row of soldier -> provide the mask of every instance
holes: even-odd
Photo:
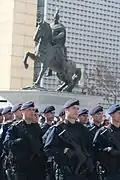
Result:
[[[120,159],[119,161],[120,153],[120,106],[115,104],[108,109],[108,113],[111,117],[111,121],[109,125],[104,121],[103,107],[98,105],[89,110],[85,109],[79,110],[79,100],[69,100],[64,105],[62,110],[59,114],[59,118],[55,117],[55,107],[51,105],[43,108],[39,118],[39,111],[35,107],[33,102],[26,102],[22,104],[17,104],[12,107],[7,107],[3,109],[0,109],[0,157],[0,180],[39,180],[89,180],[116,180],[120,179]],[[89,114],[92,118],[92,123],[88,120]]]

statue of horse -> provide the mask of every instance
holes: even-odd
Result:
[[[59,91],[63,91],[72,92],[73,89],[76,84],[77,84],[81,77],[81,70],[80,68],[76,68],[76,65],[74,61],[68,60],[66,58],[61,52],[61,51],[60,47],[52,45],[52,30],[49,23],[45,22],[46,21],[41,21],[38,25],[33,39],[36,43],[35,52],[33,53],[29,52],[25,53],[24,60],[23,58],[24,66],[27,70],[28,66],[27,60],[29,56],[32,60],[36,60],[40,62],[41,64],[41,69],[39,73],[39,75],[36,81],[35,83],[34,81],[33,87],[40,87],[41,84],[41,80],[44,74],[48,67],[53,71],[55,71],[57,76],[63,83],[60,87],[55,90]]]

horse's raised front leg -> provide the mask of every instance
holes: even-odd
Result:
[[[37,59],[36,58],[35,54],[30,52],[26,52],[24,56],[23,61],[25,69],[27,69],[29,65],[28,66],[27,60],[29,56],[32,60],[33,60]]]
[[[36,81],[35,83],[34,81],[34,85],[40,87],[41,85],[41,81],[44,74],[48,67],[44,66],[44,64],[41,64],[41,69],[38,77]]]

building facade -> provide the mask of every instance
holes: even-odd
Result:
[[[29,69],[25,71],[23,64],[23,57],[25,52],[29,50],[29,51],[33,51],[34,49],[33,35],[35,31],[36,15],[36,2],[33,0],[3,0],[0,4],[0,90],[19,89],[32,83],[33,77],[33,65],[34,65],[32,61],[29,61]]]
[[[45,20],[51,23],[53,20],[54,13],[55,13],[57,8],[61,9],[60,10],[60,21],[66,26],[67,36],[66,43],[68,59],[74,60],[77,64],[77,65],[81,67],[83,72],[83,82],[86,82],[85,78],[84,73],[88,74],[94,73],[97,64],[101,64],[109,69],[109,71],[113,74],[118,78],[120,77],[120,19],[120,0],[99,0],[101,1],[92,0],[45,0],[44,5],[44,16]],[[46,87],[51,87],[55,88],[57,84],[57,81],[55,77],[51,77],[49,78],[44,78],[44,83]],[[74,91],[80,91],[80,88],[76,87]],[[96,81],[90,82],[97,83]],[[85,83],[82,83],[82,87],[83,85]],[[42,0],[37,0],[40,1]]]

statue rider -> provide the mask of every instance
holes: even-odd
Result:
[[[54,16],[54,20],[52,24],[51,23],[52,35],[52,45],[55,46],[56,50],[56,60],[60,58],[61,60],[60,64],[63,69],[64,67],[64,61],[67,60],[67,53],[65,45],[66,39],[66,29],[64,25],[59,22],[59,11],[58,9]],[[52,74],[52,70],[50,69],[49,68],[47,76],[51,76]]]

